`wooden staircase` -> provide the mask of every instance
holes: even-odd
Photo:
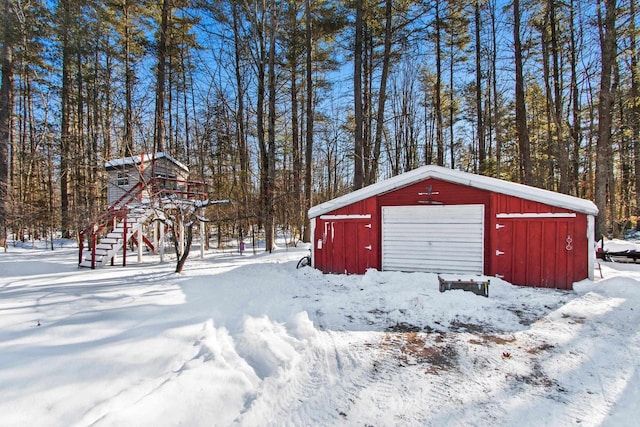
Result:
[[[154,210],[147,205],[139,204],[126,206],[126,214],[113,217],[113,228],[102,237],[95,236],[95,245],[91,245],[82,251],[79,266],[89,268],[95,268],[104,266],[108,264],[114,265],[114,257],[122,250],[123,263],[126,263],[126,248],[123,247],[135,236],[140,232],[143,241],[153,250],[153,246],[143,234],[143,229],[145,224],[154,214]]]
[[[144,224],[155,213],[150,204],[141,203],[142,194],[146,187],[143,183],[139,182],[114,203],[95,221],[79,233],[79,258],[78,263],[79,267],[95,269],[109,264],[113,265],[115,256],[122,248],[123,265],[126,265],[126,246],[130,239],[138,233],[142,233]],[[148,246],[153,247],[146,237],[144,239]]]

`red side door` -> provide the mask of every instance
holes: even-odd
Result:
[[[503,218],[497,220],[495,253],[493,255],[496,275],[511,283],[518,285],[571,289],[574,275],[574,260],[573,242],[575,229],[574,218]]]
[[[325,262],[323,271],[328,273],[343,274],[363,274],[368,268],[373,267],[373,249],[371,238],[371,220],[337,220],[326,223],[326,231],[322,249]]]

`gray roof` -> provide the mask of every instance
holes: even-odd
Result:
[[[188,167],[164,152],[158,152],[154,154],[143,154],[142,156],[136,156],[128,157],[117,159],[110,160],[105,163],[105,169],[107,170],[120,168],[124,166],[130,166],[139,165],[141,162],[143,157],[144,162],[149,162],[155,159],[165,158],[183,170],[188,173],[189,171]]]

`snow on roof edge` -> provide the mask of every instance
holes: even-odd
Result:
[[[434,165],[427,165],[405,173],[373,184],[313,207],[307,212],[310,219],[365,199],[374,196],[407,186],[425,179],[433,178],[508,195],[567,209],[590,215],[597,215],[598,209],[593,202],[568,195],[486,176],[478,175]]]
[[[127,157],[123,158],[115,159],[105,162],[105,169],[121,167],[127,165],[136,165],[141,163],[141,155]],[[164,152],[157,152],[154,156],[151,154],[144,154],[144,162],[151,161],[153,157],[156,159],[162,158],[166,158],[187,172],[189,172],[189,168],[185,165],[171,156]]]

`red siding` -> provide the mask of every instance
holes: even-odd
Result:
[[[502,194],[494,193],[495,196],[493,201],[496,213],[571,213],[572,211],[558,207],[545,204],[516,197]]]

